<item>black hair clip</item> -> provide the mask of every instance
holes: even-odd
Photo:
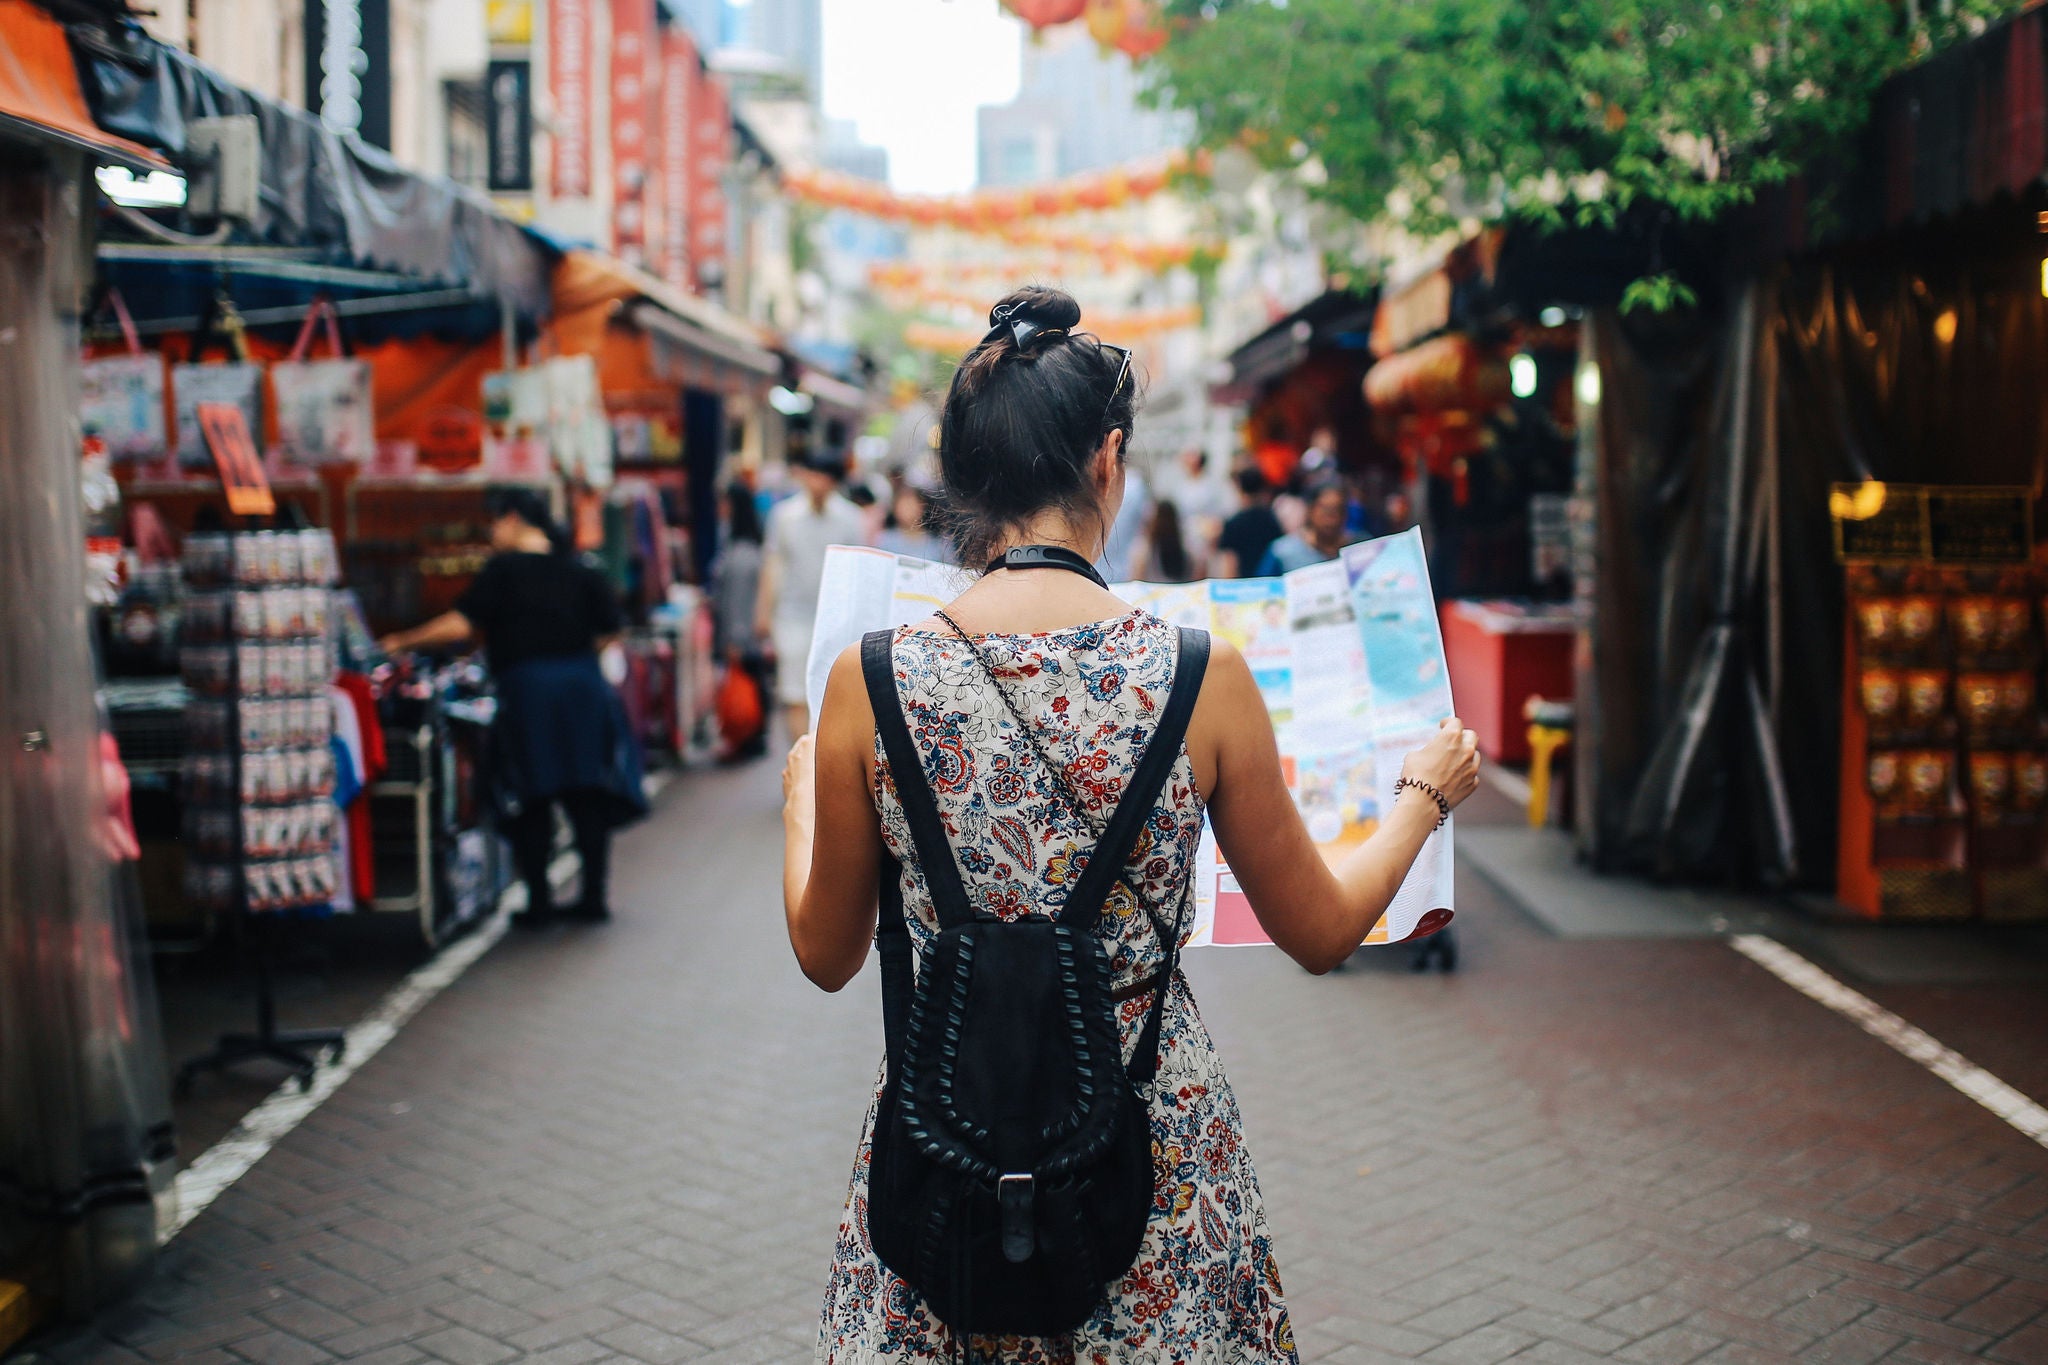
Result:
[[[1066,335],[1066,328],[1048,328],[1019,315],[1024,307],[1019,303],[997,305],[990,313],[990,336],[1007,326],[1010,330],[1016,349],[1020,352],[1027,351],[1034,339],[1046,339]]]

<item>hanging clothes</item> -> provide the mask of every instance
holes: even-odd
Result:
[[[362,785],[365,791],[381,777],[389,764],[384,737],[369,679],[360,673],[343,672],[336,675],[335,686],[347,695],[355,718],[362,754]],[[346,823],[349,880],[356,900],[366,904],[375,896],[374,850],[372,840],[370,803],[365,794],[348,807]]]
[[[335,766],[334,802],[343,815],[336,823],[334,854],[338,867],[352,874],[336,877],[336,890],[330,901],[332,911],[344,914],[357,908],[352,867],[352,846],[349,813],[365,790],[363,747],[360,723],[351,694],[339,686],[330,685],[327,690],[333,721],[329,742]]]

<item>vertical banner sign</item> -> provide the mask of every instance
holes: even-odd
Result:
[[[691,134],[690,109],[698,74],[698,56],[689,34],[678,24],[665,25],[661,35],[661,78],[658,104],[660,127],[657,179],[660,187],[661,213],[659,223],[658,258],[657,272],[670,283],[686,290],[691,286],[690,261]]]
[[[593,191],[592,80],[593,13],[591,0],[548,0],[548,87],[554,122],[550,168],[550,190],[556,198],[588,198]]]
[[[485,96],[487,147],[487,188],[493,192],[527,192],[533,189],[532,145],[531,66],[527,60],[500,59],[489,62],[486,69]]]
[[[707,73],[695,84],[691,113],[693,128],[691,164],[690,227],[691,256],[698,285],[709,288],[723,284],[726,265],[726,209],[723,176],[731,158],[731,116],[723,83]]]
[[[390,0],[308,0],[303,13],[305,48],[304,73],[307,107],[331,131],[356,134],[368,142],[388,149],[391,139]]]
[[[648,229],[646,207],[650,166],[650,121],[655,31],[654,0],[613,0],[610,58],[610,128],[613,189],[613,250],[630,264],[643,265],[647,258]]]

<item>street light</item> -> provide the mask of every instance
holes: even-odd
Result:
[[[1535,396],[1538,384],[1538,366],[1534,355],[1523,352],[1510,357],[1508,368],[1509,372],[1510,390],[1513,396],[1520,399],[1526,399]]]
[[[1601,400],[1601,377],[1597,363],[1589,359],[1582,362],[1576,376],[1575,389],[1578,400],[1584,406],[1589,408],[1598,406]]]
[[[95,178],[102,192],[114,203],[128,207],[147,208],[170,208],[183,206],[186,202],[186,181],[183,177],[163,171],[151,171],[140,178],[126,167],[102,166],[96,169]]]

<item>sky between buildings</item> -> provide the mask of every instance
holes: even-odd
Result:
[[[977,107],[1008,102],[1017,96],[1024,36],[1022,25],[997,7],[997,0],[823,0],[823,108],[826,116],[856,121],[862,139],[888,149],[892,186],[907,193],[953,193],[973,188],[976,174]]]

